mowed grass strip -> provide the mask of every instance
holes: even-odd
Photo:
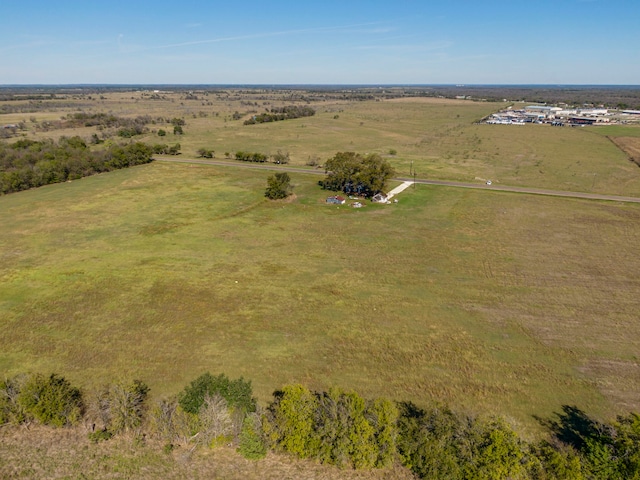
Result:
[[[640,209],[633,205],[421,186],[404,191],[397,205],[369,205],[360,210],[326,205],[316,177],[292,174],[295,198],[281,202],[268,202],[262,197],[269,173],[208,166],[157,163],[0,197],[0,369],[6,375],[29,371],[56,371],[90,388],[124,376],[144,379],[158,396],[175,393],[205,370],[252,379],[257,396],[265,402],[275,388],[296,381],[321,390],[334,386],[357,390],[366,396],[421,402],[440,401],[470,412],[507,415],[525,435],[538,431],[533,415],[547,416],[564,404],[575,404],[596,415],[606,416],[640,407],[633,393],[638,377],[637,273],[640,263],[632,248],[640,230]]]

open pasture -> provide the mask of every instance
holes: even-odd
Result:
[[[360,210],[326,205],[316,177],[291,173],[296,197],[284,202],[267,202],[263,196],[268,172],[199,165],[157,163],[0,197],[0,371],[9,374],[27,371],[58,372],[90,388],[122,376],[142,378],[158,397],[176,392],[205,370],[250,378],[260,399],[265,401],[274,389],[295,381],[320,389],[338,386],[375,396],[420,402],[439,401],[470,412],[505,414],[523,434],[535,434],[538,426],[532,415],[548,416],[565,404],[574,404],[593,414],[606,416],[640,408],[636,392],[640,379],[640,327],[637,321],[640,261],[635,253],[635,240],[640,234],[640,209],[635,205],[422,186],[404,191],[398,205],[368,206]]]
[[[112,114],[125,117],[150,116],[149,133],[134,138],[150,143],[181,144],[183,157],[195,157],[198,148],[214,149],[217,158],[233,157],[236,151],[254,151],[273,155],[279,150],[290,154],[292,165],[302,165],[315,158],[320,164],[340,150],[382,154],[394,165],[399,176],[409,176],[414,170],[418,178],[484,182],[490,178],[496,184],[537,187],[550,189],[636,196],[640,194],[640,173],[627,154],[606,138],[607,135],[632,137],[640,132],[638,126],[623,126],[576,128],[556,128],[546,125],[513,126],[476,124],[483,117],[504,107],[504,103],[480,102],[421,97],[355,101],[317,93],[305,95],[299,92],[259,90],[222,90],[197,92],[160,92],[142,91],[106,93],[81,99],[44,102],[36,113],[2,115],[4,124],[24,120],[30,138],[54,137],[77,134],[89,140],[93,133],[102,134],[96,127],[43,131],[27,119],[32,116],[39,122],[77,112]],[[317,111],[316,116],[278,122],[244,126],[243,120],[272,107],[307,103]],[[166,122],[174,117],[185,119],[184,135],[174,135],[172,125]],[[168,132],[163,138],[156,134],[160,128]]]

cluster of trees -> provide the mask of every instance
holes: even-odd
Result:
[[[176,396],[150,403],[148,386],[139,380],[118,382],[88,394],[58,375],[19,375],[0,382],[0,425],[36,422],[54,427],[64,427],[84,422],[91,440],[102,441],[124,432],[152,435],[162,439],[167,450],[177,447],[235,445],[247,459],[263,458],[269,450],[347,468],[383,468],[399,462],[423,479],[597,479],[640,479],[640,415],[634,413],[618,417],[613,423],[603,423],[592,419],[576,407],[565,406],[555,419],[541,421],[549,430],[549,439],[533,443],[523,441],[501,418],[476,418],[456,413],[441,405],[423,409],[409,402],[394,402],[384,399],[366,400],[356,393],[333,389],[326,392],[313,392],[301,385],[289,385],[275,392],[267,408],[260,408],[254,397],[250,381],[205,373],[193,381]]]
[[[319,185],[326,190],[341,191],[348,194],[355,194],[370,197],[385,190],[386,183],[395,173],[391,165],[378,154],[363,155],[353,152],[339,152],[334,156],[325,163],[326,178],[319,181]]]
[[[180,153],[181,147],[180,143],[177,143],[173,145],[161,144],[156,144],[152,146],[153,153],[157,154],[174,155],[179,155]]]
[[[215,156],[215,151],[211,149],[203,148],[201,148],[197,150],[197,152],[198,156],[202,158],[214,158]]]
[[[111,136],[115,133],[119,136],[124,138],[128,138],[148,132],[146,125],[154,122],[151,116],[147,115],[134,117],[135,118],[121,117],[112,114],[102,113],[91,113],[80,112],[69,114],[59,120],[48,120],[38,123],[33,119],[34,126],[37,130],[46,131],[65,128],[88,127],[95,127],[102,132],[103,138]]]
[[[129,138],[149,132],[147,125],[162,122],[172,125],[174,134],[179,135],[184,133],[183,127],[187,124],[183,118],[165,118],[159,117],[155,119],[148,115],[138,116],[133,118],[121,117],[112,114],[102,113],[91,113],[79,112],[77,113],[69,114],[59,122],[42,122],[38,127],[41,129],[48,130],[54,128],[68,128],[84,126],[89,127],[96,126],[99,130],[112,129],[117,129],[116,134],[121,137]],[[162,136],[166,135],[166,130],[160,129],[157,135]]]
[[[49,184],[62,182],[108,171],[151,162],[154,148],[139,142],[126,145],[113,145],[108,148],[99,150],[91,150],[82,138],[76,137],[62,137],[56,142],[50,140],[36,141],[23,139],[11,144],[0,142],[0,194],[10,193]]]
[[[235,159],[237,160],[249,162],[263,163],[267,162],[271,159],[272,162],[278,164],[288,164],[290,160],[290,156],[289,152],[283,152],[279,149],[275,154],[269,155],[258,152],[251,152],[237,151],[235,154]],[[202,156],[201,152],[209,152],[205,149],[199,149],[197,153]]]
[[[184,133],[183,126],[187,125],[186,124],[186,121],[182,118],[175,117],[170,120],[167,122],[172,124],[173,126],[173,131],[174,135],[183,135]]]
[[[117,382],[88,393],[70,384],[68,380],[54,374],[47,376],[41,374],[19,375],[0,382],[0,425],[9,424],[19,425],[34,422],[54,427],[65,427],[84,423],[88,430],[88,438],[96,442],[107,440],[123,432],[154,435],[166,441],[166,448],[170,449],[179,444],[213,446],[236,442],[243,452],[245,444],[240,441],[243,436],[243,424],[252,425],[256,416],[257,403],[252,394],[251,382],[240,379],[232,380],[223,374],[216,376],[206,373],[195,380],[176,396],[150,404],[148,395],[150,390],[146,384],[139,380]],[[256,447],[265,456],[266,450],[261,440],[261,432],[257,429],[254,436],[247,439],[253,453],[247,453],[248,457],[255,456]]]
[[[237,151],[235,154],[235,159],[241,161],[261,163],[268,162],[269,156],[265,154],[257,152],[251,152]]]
[[[356,393],[333,390],[326,392],[312,392],[301,385],[290,385],[274,393],[274,399],[261,414],[262,442],[269,449],[348,468],[380,468],[399,461],[421,478],[436,479],[589,479],[640,479],[640,415],[634,413],[618,417],[613,423],[603,423],[592,419],[576,407],[564,406],[557,419],[542,421],[549,429],[550,436],[547,440],[531,443],[522,440],[503,419],[471,417],[454,412],[442,405],[423,409],[410,402],[395,403],[383,399],[365,400]]]
[[[262,415],[262,426],[266,445],[273,450],[293,454],[301,458],[313,458],[325,463],[347,468],[380,468],[392,465],[396,458],[397,453],[396,442],[398,437],[397,424],[399,412],[395,404],[387,400],[366,401],[356,393],[335,389],[328,392],[312,392],[300,385],[290,385],[274,393],[274,399]]]
[[[290,105],[292,106],[276,107],[272,108],[268,111],[254,116],[244,122],[244,125],[248,125],[285,120],[306,117],[312,116],[316,113],[314,109],[308,106],[304,106]]]
[[[133,118],[120,117],[112,114],[102,113],[93,113],[77,112],[79,113],[68,114],[66,118],[66,127],[78,127],[82,126],[89,127],[95,126],[103,128],[127,128],[135,126],[144,126],[153,122],[153,118],[148,115],[140,116]]]
[[[58,375],[20,375],[0,382],[0,424],[37,422],[55,427],[63,427],[85,422],[90,440],[102,441],[124,432],[152,435],[162,439],[167,451],[179,446],[214,446],[233,443],[247,459],[263,458],[269,450],[347,468],[384,468],[398,462],[410,469],[420,478],[439,479],[514,479],[619,480],[640,478],[640,415],[633,413],[606,424],[593,420],[576,407],[565,406],[555,419],[541,421],[549,430],[549,439],[533,443],[524,441],[500,418],[476,418],[456,413],[441,405],[423,409],[410,402],[394,402],[384,399],[367,400],[354,392],[332,389],[327,392],[314,392],[300,385],[289,385],[274,393],[272,401],[264,408],[259,407],[253,395],[250,381],[205,373],[193,381],[176,396],[151,403],[148,397],[149,387],[140,381],[114,383],[88,395]]]
[[[18,133],[18,131],[25,131],[27,128],[25,122],[18,122],[20,123],[0,126],[0,139],[8,139],[12,137]]]

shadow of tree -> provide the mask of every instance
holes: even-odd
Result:
[[[552,433],[557,439],[566,444],[571,446],[580,451],[584,449],[588,440],[602,438],[603,434],[608,433],[605,425],[591,418],[583,411],[576,406],[566,405],[562,405],[562,413],[555,413],[557,419],[545,419],[538,417],[535,418]]]

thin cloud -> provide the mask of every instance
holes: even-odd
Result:
[[[23,49],[36,48],[40,48],[46,46],[50,46],[55,44],[55,42],[40,40],[42,41],[35,41],[27,43],[11,45],[0,47],[0,52],[8,52],[14,50]]]
[[[370,34],[372,35],[385,34],[397,31],[397,28],[393,27],[378,27],[380,28],[365,29],[361,29],[345,30],[350,33]]]
[[[408,44],[394,44],[372,45],[364,45],[353,47],[357,50],[380,50],[378,51],[387,50],[418,51],[434,51],[446,49],[451,47],[455,44],[450,41],[439,41],[441,42],[436,42],[424,44],[420,43]]]
[[[294,35],[322,32],[326,32],[377,25],[378,22],[366,23],[340,26],[320,27],[313,28],[259,33],[245,35],[215,38],[211,39],[191,41],[164,45],[146,48],[150,50],[155,49],[176,48],[188,46],[202,45],[232,41],[247,40],[272,37]]]

